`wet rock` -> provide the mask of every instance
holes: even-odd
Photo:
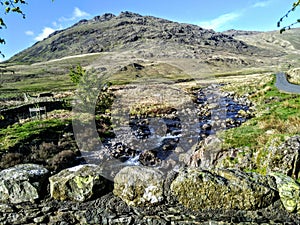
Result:
[[[116,176],[114,180],[114,189],[113,193],[127,203],[128,205],[133,206],[151,205],[156,204],[160,202],[164,199],[163,196],[163,184],[164,182],[163,173],[157,169],[153,168],[149,168],[137,166],[131,167],[126,167],[121,170]]]
[[[139,158],[139,162],[143,165],[146,166],[152,166],[157,165],[161,163],[161,161],[158,157],[157,159],[157,151],[151,150],[147,150],[142,152]]]
[[[39,199],[45,195],[44,185],[46,180],[48,176],[48,170],[42,166],[34,164],[20,164],[13,167],[0,171],[0,202],[14,203],[33,202]]]
[[[63,201],[64,200],[69,200],[81,202],[103,195],[105,191],[108,186],[108,181],[101,176],[101,169],[95,165],[81,165],[63,170],[59,173],[49,178],[50,184],[50,193],[52,198]]]
[[[181,170],[176,178],[171,185],[171,194],[176,197],[179,202],[188,208],[198,210],[206,209],[210,210],[221,209],[250,210],[255,210],[261,208],[267,207],[279,198],[277,191],[270,186],[270,184],[276,186],[271,177],[266,177],[256,174],[256,175],[240,172],[236,170],[217,170],[210,172],[202,170],[192,169],[185,170]]]
[[[119,142],[115,144],[114,144],[109,148],[110,152],[110,153],[114,158],[118,159],[123,162],[124,162],[129,159],[135,157],[137,153],[137,151],[133,149],[126,146],[125,144]]]
[[[279,193],[280,199],[286,210],[291,213],[295,212],[300,213],[300,185],[294,180],[292,178],[280,173],[270,173],[271,176],[275,177],[277,186]]]

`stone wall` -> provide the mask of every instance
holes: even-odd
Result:
[[[54,110],[63,109],[70,109],[67,105],[66,107],[66,102],[61,100],[59,101],[48,101],[29,104],[26,104],[16,107],[13,108],[0,110],[0,128],[3,128],[13,124],[19,122],[20,119],[25,119],[30,118],[29,108],[44,107],[46,107],[46,111],[49,112]]]

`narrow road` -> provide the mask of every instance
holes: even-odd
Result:
[[[285,92],[292,93],[300,94],[300,85],[297,85],[289,83],[287,80],[285,73],[281,72],[276,74],[276,82],[275,86],[280,90]]]

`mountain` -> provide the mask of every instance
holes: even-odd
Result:
[[[263,32],[255,31],[251,31],[239,30],[231,29],[223,32],[222,33],[232,37],[237,36],[248,35],[252,35],[261,33]]]
[[[47,38],[42,41],[36,43],[31,47],[13,56],[8,62],[30,63],[47,61],[64,57],[83,54],[102,52],[122,51],[128,49],[133,49],[142,51],[144,55],[149,57],[164,56],[192,58],[206,57],[219,53],[251,55],[263,55],[267,56],[275,54],[260,48],[250,45],[243,41],[235,39],[232,35],[228,35],[224,33],[219,33],[212,30],[204,29],[195,25],[179,23],[163,19],[150,16],[142,16],[138,14],[129,12],[123,12],[118,16],[108,13],[101,16],[97,16],[90,20],[82,20],[75,24],[71,27],[60,31],[56,31]]]

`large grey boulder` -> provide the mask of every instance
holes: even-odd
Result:
[[[290,177],[283,174],[273,172],[269,174],[274,177],[275,177],[278,191],[279,191],[280,200],[287,211],[291,213],[295,212],[300,213],[300,185],[294,180]]]
[[[17,203],[29,202],[33,202],[38,199],[45,194],[43,188],[48,177],[48,170],[43,167],[44,166],[33,164],[20,164],[13,167],[0,171],[0,202],[19,204]]]
[[[108,182],[101,174],[101,170],[98,166],[89,164],[87,165],[81,165],[70,168],[63,170],[57,174],[49,178],[50,184],[50,193],[52,198],[63,201],[64,200],[68,200],[82,202],[100,196],[104,194],[108,186]]]
[[[188,208],[197,210],[206,209],[224,209],[247,210],[255,210],[269,206],[270,204],[279,199],[278,193],[276,190],[276,185],[272,177],[255,174],[241,172],[237,170],[223,170],[207,171],[195,169],[189,169],[185,170],[181,170],[176,178],[171,185],[171,194],[176,197],[179,202]]]
[[[156,204],[160,202],[164,199],[163,194],[164,174],[160,171],[158,169],[139,166],[124,167],[115,177],[114,182],[114,189],[113,193],[124,201],[131,206],[141,206],[152,205]]]

